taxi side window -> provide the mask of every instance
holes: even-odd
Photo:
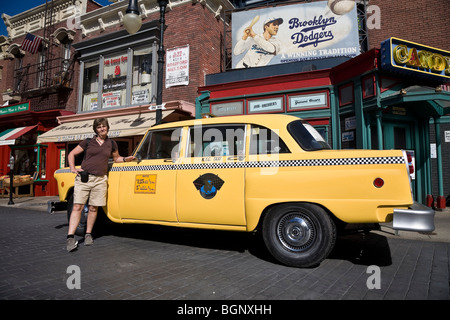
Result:
[[[245,125],[217,125],[215,126],[199,126],[190,128],[189,133],[189,142],[187,155],[191,157],[203,157],[226,156],[240,156],[244,155],[245,145]]]
[[[250,144],[250,154],[271,154],[290,153],[289,149],[280,137],[273,131],[267,128],[260,126],[256,125],[252,125],[251,129]]]
[[[181,134],[181,128],[174,129],[153,131],[148,134],[145,139],[137,153],[138,157],[143,160],[146,159],[173,159],[177,158],[179,154],[179,150]]]

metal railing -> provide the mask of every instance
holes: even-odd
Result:
[[[69,88],[72,74],[72,65],[68,59],[59,58],[55,58],[43,62],[31,65],[31,64],[15,69],[14,76],[14,92],[21,94],[32,90],[41,89],[63,87]]]

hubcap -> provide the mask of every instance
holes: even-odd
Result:
[[[300,252],[305,250],[311,246],[316,236],[316,230],[314,225],[310,219],[306,216],[300,213],[295,213],[284,216],[280,221],[277,226],[277,235],[279,240],[286,250]]]

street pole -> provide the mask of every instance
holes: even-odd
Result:
[[[10,183],[9,196],[9,200],[8,205],[14,205],[13,196],[13,192],[14,188],[13,184],[14,176],[14,157],[11,153],[10,161],[9,159],[10,169]]]
[[[160,17],[159,21],[160,25],[160,40],[158,49],[157,53],[158,75],[157,79],[156,110],[156,124],[160,124],[162,121],[162,99],[163,85],[164,59],[165,54],[164,45],[165,14],[168,0],[157,0],[160,8]],[[139,9],[138,4],[138,0],[129,0],[129,5],[126,11],[126,15],[124,17],[124,27],[131,35],[137,32],[141,26],[141,22]]]
[[[157,90],[157,94],[156,103],[157,107],[156,112],[156,124],[160,124],[162,120],[162,100],[163,84],[164,58],[165,55],[164,44],[165,15],[166,8],[168,1],[166,0],[157,0],[160,8],[160,40],[158,50],[158,57],[157,61],[158,67]]]

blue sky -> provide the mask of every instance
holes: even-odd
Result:
[[[8,15],[12,16],[30,9],[45,3],[45,0],[1,0],[0,9],[0,15],[4,13],[8,14]],[[7,35],[6,26],[1,18],[0,25],[0,35]],[[105,6],[112,3],[107,0],[94,0],[98,3]]]

